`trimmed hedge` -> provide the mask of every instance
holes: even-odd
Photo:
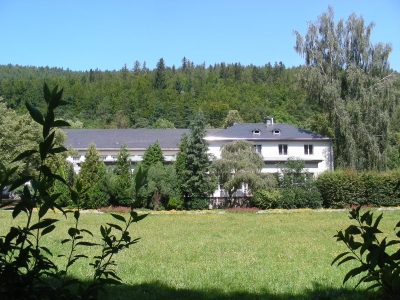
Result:
[[[395,190],[400,178],[400,170],[396,170],[384,172],[358,172],[350,170],[338,170],[326,172],[317,177],[316,184],[321,194],[323,201],[323,207],[340,208],[348,206],[360,205],[379,206],[400,206],[400,189]]]

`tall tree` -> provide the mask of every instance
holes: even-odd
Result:
[[[208,153],[208,145],[204,140],[206,133],[206,125],[204,116],[202,111],[199,110],[190,126],[190,133],[188,138],[186,154],[184,177],[184,183],[181,185],[185,195],[185,204],[188,209],[203,209],[207,207],[209,195],[217,188],[217,178],[214,173]]]
[[[162,59],[161,57],[156,66],[156,71],[154,81],[154,85],[153,85],[155,89],[165,89],[166,87],[166,80],[165,64],[163,58]]]
[[[363,16],[357,17],[354,13],[348,17],[347,21],[340,20],[335,25],[333,8],[329,7],[327,12],[319,16],[317,21],[309,24],[307,32],[304,38],[295,30],[296,40],[295,51],[305,58],[305,67],[301,70],[299,78],[302,85],[308,92],[308,97],[311,102],[319,104],[327,115],[335,133],[334,145],[336,166],[353,168],[359,170],[373,169],[384,170],[386,166],[386,156],[390,126],[390,118],[399,95],[394,85],[396,74],[390,71],[388,58],[392,49],[390,44],[377,43],[372,45],[370,38],[374,23],[365,26]]]

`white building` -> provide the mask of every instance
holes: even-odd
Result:
[[[246,140],[254,143],[255,151],[261,154],[264,160],[264,164],[262,172],[271,173],[275,173],[279,171],[278,163],[283,163],[290,157],[294,157],[299,158],[305,161],[306,167],[310,173],[317,175],[327,170],[333,170],[333,146],[330,138],[286,124],[274,124],[272,118],[267,118],[266,124],[258,123],[250,123],[236,124],[231,127],[212,134],[207,135],[205,139],[209,144],[209,152],[217,158],[220,158],[220,147],[225,144],[238,140]]]
[[[280,172],[277,163],[283,163],[290,157],[300,158],[305,161],[307,170],[316,176],[324,171],[333,169],[333,148],[331,139],[315,133],[285,124],[274,124],[272,118],[267,117],[265,123],[248,123],[238,124],[226,129],[208,130],[205,140],[209,143],[209,153],[213,154],[216,158],[220,158],[220,146],[236,140],[244,140],[253,142],[255,149],[264,158],[264,165],[261,172],[272,173]],[[79,172],[81,162],[83,162],[86,151],[90,143],[94,142],[104,162],[109,165],[114,164],[119,151],[122,144],[126,144],[133,165],[142,160],[142,156],[149,145],[158,141],[161,149],[167,162],[173,162],[179,149],[178,145],[183,133],[189,133],[188,129],[65,129],[67,136],[66,147],[71,146],[78,151],[78,155],[66,159],[74,164],[75,171]],[[219,189],[214,193],[214,197],[220,197],[224,193]],[[244,191],[237,195],[246,195]]]

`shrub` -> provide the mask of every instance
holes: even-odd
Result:
[[[196,197],[191,197],[189,201],[186,202],[186,208],[189,210],[202,210],[207,209],[209,204],[209,200],[208,198]]]
[[[278,189],[272,189],[268,190],[258,190],[252,198],[251,201],[253,206],[257,207],[261,209],[269,209],[276,208],[278,207],[282,197]]]
[[[323,173],[317,178],[316,183],[322,197],[324,207],[340,208],[350,206],[350,207],[359,205],[366,206],[370,205],[375,206],[387,206],[400,205],[400,191],[393,192],[397,184],[398,179],[400,175],[400,171],[378,172],[367,172],[361,173],[350,170],[337,170]]]
[[[119,284],[122,280],[115,274],[113,256],[122,250],[138,242],[138,239],[132,239],[128,230],[131,224],[142,220],[146,215],[139,216],[131,207],[129,219],[117,214],[111,214],[116,220],[122,222],[122,226],[111,223],[100,227],[101,240],[99,244],[83,240],[85,235],[94,235],[89,231],[79,227],[81,195],[85,194],[80,180],[76,181],[74,189],[70,189],[71,199],[78,208],[74,211],[64,211],[56,202],[62,193],[52,193],[54,182],[59,181],[68,187],[64,178],[52,172],[47,163],[49,156],[66,151],[65,147],[58,147],[54,141],[55,128],[69,125],[63,120],[54,120],[54,109],[67,103],[61,100],[62,90],[58,92],[57,87],[50,91],[45,83],[44,88],[44,95],[47,106],[47,112],[43,115],[39,110],[27,103],[26,106],[32,118],[43,127],[42,138],[36,148],[25,151],[17,156],[13,161],[20,161],[34,154],[39,154],[40,158],[38,172],[36,176],[14,176],[18,168],[8,169],[0,161],[0,190],[9,185],[11,192],[30,180],[32,186],[32,190],[25,185],[19,202],[15,205],[12,215],[14,219],[22,212],[26,213],[26,224],[21,227],[11,227],[6,235],[0,237],[0,299],[88,299],[97,298],[99,292],[106,292],[104,286],[108,284]],[[74,226],[68,229],[67,238],[61,242],[67,250],[65,255],[60,255],[56,260],[66,259],[65,269],[59,269],[53,258],[51,249],[41,246],[41,240],[43,236],[55,230],[58,219],[45,218],[48,210],[58,208],[66,217],[68,213],[73,213],[75,222]],[[83,246],[99,246],[99,254],[93,257],[93,261],[89,264],[94,273],[88,285],[77,279],[70,279],[68,275],[69,267],[78,260],[88,257],[78,252]],[[135,177],[137,191],[140,187],[146,184],[146,172],[139,171],[140,176]],[[0,206],[7,206],[7,201]],[[115,229],[120,234],[114,234]],[[34,209],[38,210],[37,214]]]
[[[173,196],[172,195],[169,199],[167,206],[167,209],[169,210],[176,209],[174,210],[179,210],[183,209],[183,201],[179,198],[177,198]]]
[[[378,228],[379,223],[383,216],[381,213],[373,223],[373,214],[369,210],[360,216],[360,211],[361,205],[359,207],[350,211],[350,219],[355,220],[358,225],[351,225],[343,231],[339,231],[335,236],[339,242],[343,242],[349,250],[340,254],[332,261],[332,265],[336,263],[338,266],[349,261],[357,261],[359,265],[348,272],[344,277],[343,284],[351,278],[356,276],[361,275],[356,287],[363,282],[372,284],[366,290],[378,288],[378,297],[382,299],[400,299],[400,248],[395,251],[388,251],[389,247],[400,244],[400,239],[393,240],[388,241],[386,237],[380,240],[376,235],[382,233]],[[400,227],[400,221],[395,225],[395,230]],[[400,238],[400,229],[395,235]]]

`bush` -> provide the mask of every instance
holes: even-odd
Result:
[[[196,197],[191,197],[186,203],[186,208],[189,210],[201,210],[208,209],[209,204],[209,200],[208,198]]]
[[[183,209],[183,201],[179,198],[177,198],[173,196],[172,195],[169,199],[167,206],[167,209],[169,210],[176,209],[174,210],[179,210]]]
[[[359,207],[350,211],[350,219],[355,220],[357,224],[349,226],[346,230],[338,232],[335,236],[339,242],[343,242],[349,250],[340,254],[332,261],[332,265],[336,263],[338,266],[349,261],[357,261],[359,265],[348,272],[344,277],[343,284],[349,279],[356,276],[361,276],[356,287],[363,282],[372,284],[366,290],[378,288],[377,298],[384,299],[400,299],[400,249],[388,251],[389,247],[400,244],[400,230],[396,232],[397,239],[388,241],[386,237],[380,240],[376,235],[382,233],[378,228],[379,223],[384,214],[379,215],[373,223],[373,214],[369,211],[360,216],[360,205]],[[395,230],[400,227],[400,221],[395,225]]]
[[[269,190],[258,190],[252,198],[251,201],[252,205],[261,209],[271,209],[276,208],[278,207],[280,202],[281,202],[282,197],[278,189],[271,189]]]
[[[393,206],[400,205],[400,190],[394,192],[400,175],[400,171],[378,172],[367,172],[361,173],[350,170],[337,170],[323,173],[316,179],[316,184],[323,198],[323,207],[340,208],[348,206],[365,206],[369,205],[376,206]]]
[[[0,236],[0,299],[89,299],[98,298],[98,292],[106,292],[104,286],[108,284],[118,284],[122,281],[116,274],[113,256],[132,245],[137,243],[138,239],[132,239],[128,230],[131,224],[142,220],[146,215],[139,216],[131,207],[128,221],[123,215],[111,214],[117,221],[122,222],[122,226],[111,223],[100,227],[100,243],[95,243],[84,240],[85,236],[93,234],[89,231],[80,227],[80,197],[87,192],[83,190],[81,179],[76,181],[74,189],[70,189],[71,199],[78,208],[74,211],[65,211],[56,203],[62,193],[52,193],[55,181],[60,182],[69,188],[64,178],[52,172],[47,164],[49,156],[66,151],[65,147],[57,146],[54,140],[56,127],[68,126],[67,122],[60,120],[54,120],[54,109],[67,103],[61,100],[62,90],[58,92],[57,87],[51,92],[45,83],[44,88],[44,94],[47,106],[47,112],[43,115],[39,110],[27,103],[26,105],[32,118],[43,127],[41,140],[35,149],[28,150],[18,155],[13,161],[20,161],[34,154],[40,154],[39,171],[36,176],[16,176],[17,168],[7,169],[0,161],[0,191],[7,185],[12,192],[30,180],[32,189],[25,185],[19,202],[15,205],[12,215],[14,219],[24,212],[26,222],[24,226],[18,228],[11,226],[6,236]],[[67,230],[66,239],[60,242],[66,250],[65,255],[60,255],[54,260],[52,253],[52,249],[41,246],[42,237],[56,229],[56,224],[59,220],[45,217],[49,209],[59,209],[67,218],[67,213],[72,213],[74,217],[74,225]],[[92,258],[90,268],[93,272],[91,282],[86,284],[78,279],[71,279],[68,273],[70,266],[80,259],[89,257],[78,252],[84,246],[98,247],[99,253]],[[138,175],[135,179],[137,190],[146,184],[146,173],[139,170]],[[64,259],[65,263],[61,270],[54,261]],[[5,202],[0,207],[4,207],[10,203]]]

